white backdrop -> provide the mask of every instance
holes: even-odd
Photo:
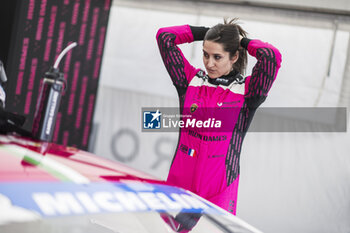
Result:
[[[241,177],[239,190],[237,215],[249,223],[265,232],[350,232],[350,144],[350,133],[247,133],[241,156]],[[177,133],[141,133],[141,107],[174,107],[178,105],[176,92],[164,67],[157,48],[155,37],[157,29],[162,26],[185,24],[212,26],[223,19],[202,14],[179,13],[122,6],[116,3],[111,12],[94,121],[98,125],[94,153],[105,157],[118,160],[162,179],[166,178],[177,141]],[[282,66],[276,81],[264,106],[297,107],[338,106],[341,86],[346,62],[349,40],[349,32],[345,30],[338,30],[335,35],[335,44],[332,48],[333,29],[259,21],[240,17],[243,27],[250,33],[249,37],[267,41],[279,48],[283,57]],[[202,68],[201,57],[201,43],[197,42],[190,45],[182,45],[183,52],[193,65]],[[255,62],[255,58],[249,58],[248,75]],[[329,65],[331,67],[329,77],[327,73]],[[333,48],[333,57],[329,57]]]

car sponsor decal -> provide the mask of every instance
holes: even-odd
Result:
[[[0,183],[0,195],[5,196],[11,200],[12,205],[27,209],[38,213],[44,217],[96,214],[100,213],[153,211],[161,212],[168,211],[182,211],[198,213],[205,211],[220,213],[220,210],[215,206],[184,190],[175,187],[164,185],[133,182],[127,183],[102,183],[97,182],[86,184],[77,184],[69,182],[64,182],[60,183],[56,182],[6,183]]]
[[[70,181],[75,183],[82,184],[89,183],[90,181],[89,179],[78,172],[67,166],[52,159],[48,156],[45,156],[41,154],[28,149],[24,148],[14,145],[0,145],[0,149],[10,152],[10,154],[19,158],[26,162],[27,162],[46,171],[47,172],[58,179],[64,181]]]
[[[12,204],[10,199],[0,193],[0,228],[2,224],[3,225],[10,223],[19,222],[26,222],[39,220],[41,218],[39,214],[38,214],[34,211],[28,210],[24,208],[19,207]]]

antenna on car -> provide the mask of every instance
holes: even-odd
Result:
[[[60,53],[55,62],[53,67],[54,69],[58,69],[59,64],[64,56],[72,49],[78,45],[76,44],[78,43],[74,42],[73,43],[69,45]]]
[[[66,81],[64,77],[63,73],[59,72],[59,65],[63,57],[72,49],[78,45],[75,41],[69,45],[60,53],[55,62],[53,67],[52,67],[45,74],[41,88],[40,93],[39,99],[34,117],[34,121],[32,130],[32,134],[34,138],[42,141],[51,142],[52,140],[56,122],[57,115],[59,108],[63,92],[66,87]]]

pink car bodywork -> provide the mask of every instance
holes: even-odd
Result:
[[[71,147],[66,147],[52,143],[38,142],[25,138],[12,136],[4,136],[0,135],[0,151],[1,155],[0,172],[0,182],[23,181],[74,181],[78,179],[92,182],[105,181],[117,181],[124,180],[145,181],[153,183],[164,183],[151,176],[126,166],[120,163],[95,156],[93,154]],[[41,162],[49,160],[49,164]]]
[[[150,227],[151,231],[146,232],[163,232],[167,229],[174,232],[188,232],[193,229],[200,232],[201,227],[214,227],[218,230],[225,226],[226,231],[217,232],[236,232],[232,229],[245,229],[241,232],[260,232],[224,210],[196,195],[186,190],[168,185],[163,181],[114,161],[110,161],[72,147],[65,147],[52,143],[38,142],[27,138],[0,134],[0,232],[50,232],[45,227],[52,230],[57,229],[61,232],[65,231],[59,227],[65,224],[86,232],[100,223],[102,227],[106,224],[116,231],[123,228],[122,232],[128,232],[136,226],[142,229],[134,232],[144,232],[145,227]],[[154,231],[153,225],[157,225],[158,230]],[[197,221],[199,226],[198,231],[196,229]],[[97,228],[103,232],[105,228]],[[114,219],[110,223],[109,219]],[[131,225],[129,221],[134,221]]]

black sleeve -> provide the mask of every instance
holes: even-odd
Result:
[[[248,45],[251,40],[252,39],[244,38],[246,37],[242,38],[241,42],[240,43],[243,48],[248,49]]]
[[[190,28],[192,32],[194,40],[195,41],[199,41],[204,39],[206,32],[211,28],[207,27],[202,27],[194,26],[190,26]]]

